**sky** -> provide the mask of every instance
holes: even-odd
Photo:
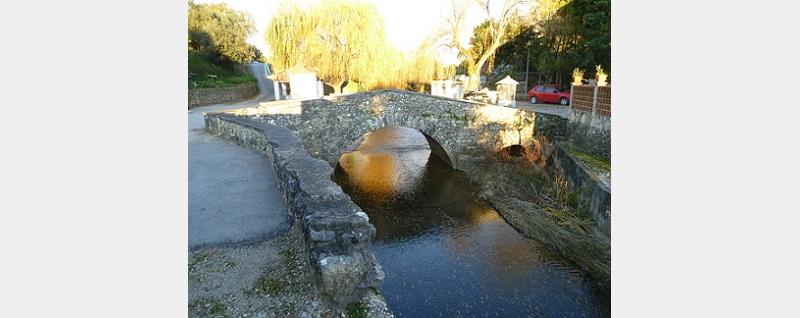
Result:
[[[383,18],[387,37],[399,49],[405,51],[414,51],[424,39],[444,22],[444,17],[450,14],[451,0],[364,0],[368,2],[373,3]],[[254,21],[257,32],[247,40],[266,54],[270,51],[264,39],[264,31],[276,9],[283,0],[200,0],[195,3],[227,3],[230,7],[249,13]],[[471,30],[485,19],[477,5],[473,5],[471,13],[467,18],[465,32],[462,36],[463,42],[467,44]],[[503,1],[493,1],[493,8],[501,6]],[[309,1],[297,0],[298,4]]]

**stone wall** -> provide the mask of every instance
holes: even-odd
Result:
[[[258,88],[256,84],[249,84],[235,87],[215,88],[207,88],[189,89],[188,96],[189,108],[206,105],[240,101],[248,99],[258,94]]]
[[[571,142],[585,151],[610,160],[611,119],[610,117],[599,114],[594,115],[590,112],[570,108],[569,119],[567,126],[567,134]]]
[[[610,238],[611,191],[610,190],[610,185],[601,180],[598,176],[594,175],[591,169],[586,168],[557,142],[553,154],[553,162],[555,166],[565,177],[572,191],[577,193],[578,205],[582,207],[581,212],[595,221],[595,234],[601,237]]]
[[[205,118],[207,130],[250,147],[267,155],[295,220],[301,223],[307,247],[309,262],[313,267],[318,284],[322,293],[340,305],[359,300],[370,293],[369,288],[378,288],[385,276],[370,249],[375,230],[368,217],[332,179],[333,169],[327,162],[311,157],[303,147],[303,142],[288,129],[240,117],[218,113],[208,113]]]
[[[468,172],[484,155],[512,145],[529,143],[535,133],[563,133],[566,123],[558,118],[517,109],[396,90],[380,90],[371,92],[286,103],[263,103],[260,107],[233,111],[228,113],[288,128],[297,134],[304,142],[305,149],[313,156],[322,159],[335,166],[341,154],[356,147],[360,138],[367,133],[384,127],[399,126],[417,129],[439,145],[432,144],[432,148],[441,147],[445,161],[451,163],[454,168]]]

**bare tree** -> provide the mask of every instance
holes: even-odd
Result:
[[[467,91],[480,89],[480,72],[484,65],[497,49],[513,37],[511,24],[518,18],[517,14],[523,6],[530,2],[526,0],[505,0],[497,18],[492,14],[490,0],[452,0],[452,15],[446,18],[445,29],[449,47],[457,49],[466,64],[469,79]],[[470,8],[473,3],[477,3],[488,20],[486,39],[488,45],[483,48],[482,52],[477,52],[465,46],[460,39],[459,35],[465,28],[465,20]]]

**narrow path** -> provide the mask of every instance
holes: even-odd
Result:
[[[188,167],[189,183],[188,187],[189,207],[188,215],[189,231],[189,249],[254,242],[274,237],[288,230],[288,210],[269,162],[264,155],[209,134],[205,131],[203,113],[206,112],[257,106],[259,102],[272,99],[272,82],[266,76],[263,63],[253,63],[249,66],[258,79],[259,94],[250,100],[237,103],[212,105],[194,108],[188,111]]]

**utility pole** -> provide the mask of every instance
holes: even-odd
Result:
[[[530,53],[530,48],[527,48],[526,62],[525,81],[525,87],[526,93],[529,88],[530,89],[528,79],[529,75]]]

